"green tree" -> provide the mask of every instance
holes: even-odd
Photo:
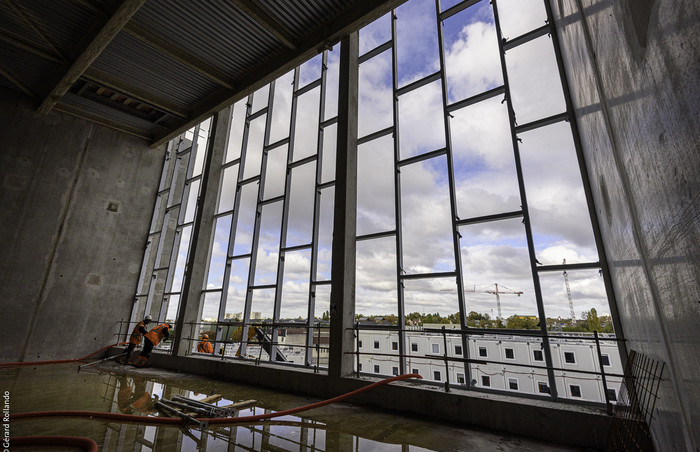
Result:
[[[597,312],[595,308],[591,308],[585,315],[586,323],[586,327],[588,331],[595,331],[602,332],[601,322],[597,315]]]
[[[328,310],[327,310],[323,312],[322,316],[322,320],[326,321],[330,320],[330,315]]]

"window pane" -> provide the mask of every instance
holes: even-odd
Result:
[[[521,125],[556,114],[564,112],[566,108],[552,44],[549,37],[544,36],[511,49],[506,54],[506,61],[513,107],[516,117],[517,123]]]
[[[291,114],[294,72],[293,70],[278,78],[275,82],[269,141],[272,144],[289,136],[291,116]]]
[[[403,4],[397,8],[396,13],[397,18],[396,23],[397,40],[396,47],[399,86],[402,86],[437,71],[439,63],[439,51],[437,37],[435,4],[434,0],[414,0]]]
[[[196,212],[198,195],[199,195],[200,179],[199,179],[187,184],[186,188],[187,198],[185,202],[185,215],[183,219],[183,224],[190,223],[194,220],[195,212]]]
[[[357,190],[357,235],[359,236],[371,233],[389,231],[395,229],[394,150],[392,136],[385,136],[358,146],[358,166],[357,173],[358,177]]]
[[[263,115],[249,122],[249,129],[246,148],[243,179],[247,179],[253,176],[260,174],[266,119],[267,115]]]
[[[322,158],[322,166],[321,183],[326,183],[334,180],[335,178],[336,157],[337,137],[337,124],[333,124],[323,129]]]
[[[359,54],[362,55],[367,52],[390,40],[391,38],[391,13],[388,13],[361,29],[359,33]]]
[[[312,233],[316,169],[315,161],[292,169],[289,200],[289,216],[288,221],[286,247],[308,244],[311,243]]]
[[[245,126],[245,122],[247,106],[246,107],[247,98],[244,98],[235,103],[232,110],[232,115],[226,151],[225,163],[230,162],[240,157],[242,145],[243,134]]]
[[[320,94],[320,88],[314,88],[314,89],[298,97],[297,102],[296,120],[295,124],[294,141],[293,160],[297,161],[306,157],[317,154],[317,150],[319,130],[319,116]]]
[[[457,207],[459,217],[465,219],[494,214],[521,210],[521,202],[515,165],[515,161],[506,106],[499,98],[493,98],[453,112],[450,121],[452,137],[453,165],[455,176]]]
[[[437,81],[407,93],[399,97],[399,128],[400,158],[402,159],[440,149],[445,147],[444,112],[442,102],[442,93],[440,81]]]
[[[560,265],[565,258],[567,263],[594,262],[598,260],[592,229],[571,132],[568,123],[563,122],[520,134],[522,141],[520,148],[524,179],[534,239],[538,260],[546,265]]]
[[[264,192],[263,199],[267,200],[278,197],[283,195],[285,191],[287,164],[287,156],[288,146],[287,144],[268,150],[265,175]]]
[[[334,201],[335,191],[334,186],[321,190],[320,199],[319,228],[317,241],[318,251],[316,261],[317,268],[316,275],[316,281],[329,281],[331,278],[332,237],[334,213]]]
[[[308,319],[309,287],[310,263],[311,249],[285,253],[284,268],[284,272],[280,312],[280,319]]]
[[[331,51],[327,51],[327,66],[328,68],[326,74],[326,99],[323,119],[326,120],[334,117],[338,115],[338,104],[339,82],[339,68],[340,46],[336,45]]]
[[[238,164],[224,169],[222,175],[221,189],[219,193],[219,201],[216,214],[232,210],[235,198],[238,174]]]
[[[527,32],[545,25],[547,20],[544,4],[541,0],[498,0],[498,10],[502,36],[507,39],[513,39]]]
[[[488,0],[484,0],[450,17],[443,22],[443,35],[445,54],[445,71],[448,94],[448,102],[452,103],[503,85],[502,71],[492,8]]]
[[[222,288],[225,267],[227,256],[228,246],[231,224],[231,215],[227,215],[216,219],[215,232],[210,255],[209,271],[206,289]]]
[[[262,109],[268,105],[269,93],[269,89],[270,87],[269,84],[260,88],[254,92],[252,104],[251,113],[254,113]]]
[[[356,314],[369,315],[398,315],[396,276],[396,255],[395,238],[390,237],[370,240],[365,240],[357,242],[356,273]]]
[[[242,259],[236,259],[232,260],[231,265],[228,290],[227,293],[225,313],[225,319],[229,319],[242,320],[246,299],[250,260],[247,257]]]
[[[186,226],[176,233],[174,246],[174,250],[177,254],[172,286],[170,291],[175,292],[180,292],[181,290],[184,276],[184,270],[186,266],[192,228],[191,226]]]
[[[277,272],[279,257],[280,238],[282,214],[282,201],[262,206],[260,225],[255,272],[255,280],[254,285],[262,285],[275,284],[277,280]]]
[[[322,54],[318,54],[312,58],[308,60],[299,67],[299,89],[310,83],[320,78],[321,74]]]
[[[455,265],[449,197],[446,175],[446,157],[440,157],[401,167],[401,193],[403,258],[403,270],[408,274],[442,271],[454,271]]]
[[[376,131],[384,129],[393,125],[393,96],[391,51],[388,50],[359,65],[358,119],[358,137],[362,137]]]
[[[252,239],[257,203],[257,191],[258,187],[257,183],[253,182],[245,185],[241,187],[241,193],[237,221],[233,255],[249,254],[251,251]]]
[[[221,295],[221,292],[215,292],[213,293],[205,293],[204,296],[201,318],[200,319],[201,322],[216,322],[218,319],[218,313]]]
[[[537,316],[537,309],[524,227],[521,219],[517,218],[460,227],[462,260],[465,297],[465,310],[488,315],[492,321],[491,327],[497,327],[498,301],[500,301],[503,317],[501,327],[505,327],[510,317],[516,316]],[[520,328],[538,328],[535,324],[524,322]]]

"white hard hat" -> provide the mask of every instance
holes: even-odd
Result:
[[[152,320],[152,319],[151,315],[146,315],[144,318],[144,320]]]

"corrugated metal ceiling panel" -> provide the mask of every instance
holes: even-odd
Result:
[[[93,64],[94,69],[111,74],[122,80],[127,84],[152,93],[158,97],[168,99],[184,109],[193,108],[201,98],[209,95],[217,89],[218,85],[197,72],[159,52],[125,32],[121,32]]]
[[[163,37],[189,54],[230,75],[235,79],[241,76],[249,66],[269,57],[271,53],[284,47],[268,32],[242,12],[230,1],[213,1],[207,3],[207,8],[192,8],[191,1],[166,2],[162,0],[151,0],[144,5],[134,18],[135,23]]]

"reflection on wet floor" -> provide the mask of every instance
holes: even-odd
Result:
[[[50,418],[12,421],[11,436],[56,435],[89,437],[98,443],[101,451],[160,451],[171,450],[194,451],[367,451],[486,450],[551,451],[574,450],[537,441],[466,428],[460,425],[445,425],[341,403],[305,411],[299,416],[287,416],[250,424],[234,424],[223,426],[190,427],[144,425],[133,423],[110,422],[96,419]],[[73,364],[41,367],[0,370],[0,389],[10,391],[11,413],[64,410],[80,410],[166,417],[158,408],[157,402],[185,397],[197,400],[205,400],[220,408],[252,400],[241,408],[231,410],[233,416],[246,416],[280,411],[305,405],[319,400],[255,387],[151,368],[139,369],[114,363],[106,363],[78,372]],[[211,397],[214,393],[222,397]]]

